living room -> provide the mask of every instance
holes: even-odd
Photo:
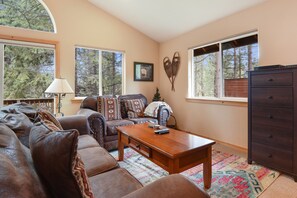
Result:
[[[176,118],[179,129],[212,139],[247,153],[248,145],[248,107],[247,100],[203,99],[197,99],[189,97],[189,83],[188,79],[189,73],[189,49],[257,31],[259,47],[259,66],[278,65],[292,65],[297,63],[294,48],[297,43],[296,35],[297,31],[294,21],[297,17],[295,9],[297,2],[293,0],[266,0],[256,5],[196,28],[172,38],[161,41],[155,40],[136,29],[86,0],[64,0],[58,2],[54,0],[44,0],[43,2],[52,16],[56,31],[55,33],[1,26],[0,31],[1,39],[15,39],[48,42],[54,44],[56,48],[56,75],[66,79],[75,91],[75,47],[82,47],[124,52],[123,87],[122,94],[136,94],[140,93],[147,97],[148,101],[151,101],[158,87],[162,97],[171,107]],[[175,82],[175,91],[171,90],[171,84],[164,70],[163,63],[164,57],[172,57],[175,52],[179,52],[181,62]],[[154,66],[153,81],[146,82],[134,81],[134,62],[152,63]],[[62,101],[62,110],[65,115],[74,115],[79,111],[82,99],[68,93]],[[173,11],[164,10],[164,14],[171,13],[179,10]],[[288,180],[294,184],[293,179]]]

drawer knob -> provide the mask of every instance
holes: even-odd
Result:
[[[268,115],[268,116],[269,119],[273,119],[274,118],[273,115]]]
[[[272,82],[274,80],[271,78],[267,81]]]
[[[270,134],[268,137],[268,138],[272,138],[274,136]]]
[[[136,145],[136,148],[139,149],[140,149],[140,145]]]
[[[272,158],[272,154],[270,154],[269,153],[268,158]]]
[[[268,99],[273,99],[273,96],[269,96]]]

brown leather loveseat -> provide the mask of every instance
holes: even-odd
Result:
[[[100,101],[105,98],[111,98],[114,96],[107,96],[89,97],[85,98],[81,104],[80,109],[78,112],[79,115],[85,115],[89,122],[91,128],[94,134],[94,138],[98,141],[100,145],[109,151],[112,150],[117,149],[118,141],[118,137],[116,127],[121,126],[143,123],[149,121],[165,126],[170,116],[170,110],[165,106],[160,106],[157,113],[157,118],[154,118],[145,116],[141,116],[134,118],[129,118],[127,106],[126,107],[127,101],[137,100],[141,100],[145,108],[148,104],[147,100],[144,95],[140,94],[130,94],[128,95],[121,95],[117,97],[119,105],[120,116],[115,119],[108,120],[104,115],[99,109],[101,106]]]
[[[29,106],[22,104],[18,104],[0,109],[0,197],[56,197],[67,198],[86,197],[115,198],[120,197],[133,198],[140,197],[144,198],[153,197],[210,197],[183,176],[178,174],[165,177],[154,182],[144,187],[126,170],[120,167],[115,159],[103,148],[98,143],[90,134],[92,134],[85,116],[75,116],[63,117],[57,122],[52,120],[51,115],[38,113]]]

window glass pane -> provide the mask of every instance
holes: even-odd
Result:
[[[99,95],[99,51],[94,49],[78,48],[76,48],[75,53],[76,64],[75,71],[75,96],[92,96]]]
[[[258,65],[258,43],[256,43],[238,47],[225,47],[223,43],[221,48],[226,49],[222,51],[223,77],[224,75],[224,97],[248,97],[248,75],[247,71],[252,69]]]
[[[0,25],[15,27],[30,29],[43,31],[50,32],[54,32],[54,27],[50,17],[47,11],[43,6],[38,0],[0,0]]]
[[[19,99],[32,98],[36,99],[44,96],[44,92],[49,85],[53,81],[55,68],[54,63],[54,49],[49,49],[30,47],[19,46],[5,45],[4,52],[4,99]]]
[[[217,69],[218,61],[218,52],[213,52],[215,53],[211,53],[193,57],[193,78],[194,84],[193,89],[193,96],[195,97],[199,97],[203,96],[208,97],[217,97],[219,93],[218,94],[219,90],[217,86],[219,78],[219,70]]]
[[[102,94],[105,95],[120,95],[122,92],[122,57],[123,59],[122,53],[116,52],[111,52],[103,51],[102,54]]]

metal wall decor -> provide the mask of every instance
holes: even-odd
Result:
[[[174,91],[175,91],[174,84],[175,79],[177,74],[180,63],[180,57],[179,52],[175,52],[173,56],[172,62],[168,57],[165,57],[163,60],[163,62],[164,68],[168,78],[172,86],[171,85],[171,90]]]

